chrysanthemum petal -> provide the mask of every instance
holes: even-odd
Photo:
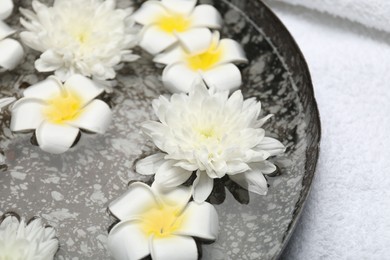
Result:
[[[233,40],[229,39],[223,39],[219,41],[219,46],[223,51],[223,55],[220,60],[219,64],[230,63],[230,62],[237,63],[245,63],[248,61],[246,57],[245,53],[241,45],[237,42]]]
[[[264,174],[270,174],[274,173],[277,169],[275,165],[272,163],[268,161],[264,160],[264,161],[252,163],[250,165],[251,169],[255,171],[255,170],[259,170],[260,171]]]
[[[5,39],[1,41],[0,42],[0,66],[8,70],[12,70],[13,69],[19,64],[22,59],[24,55],[24,51],[21,45],[18,41],[11,39]]]
[[[176,167],[173,165],[177,162],[173,161],[167,161],[159,168],[155,176],[155,181],[159,188],[159,189],[164,190],[169,190],[178,186],[182,184],[189,179],[189,178],[192,174],[192,172],[179,167]]]
[[[156,202],[155,196],[153,192],[149,186],[140,182],[136,182],[131,184],[126,192],[114,201],[110,203],[109,208],[110,212],[117,218],[121,220],[127,220],[125,219],[135,218],[141,214],[145,209],[145,205],[156,205],[157,201]]]
[[[56,70],[63,66],[63,61],[62,57],[58,55],[58,54],[51,50],[48,50],[43,53],[38,60],[35,61],[35,66],[38,71],[43,72],[48,72]]]
[[[209,29],[205,28],[193,28],[184,32],[176,34],[179,40],[181,45],[189,54],[194,55],[200,54],[208,49],[211,43],[213,38],[213,34],[212,33]]]
[[[9,105],[15,101],[16,101],[16,98],[14,97],[8,97],[6,98],[1,98],[0,101],[0,110],[4,107],[8,106]]]
[[[166,154],[162,153],[156,153],[138,161],[136,164],[136,172],[141,174],[144,175],[150,175],[155,174],[160,166],[165,162],[164,158]]]
[[[185,259],[188,260],[198,260],[198,252],[196,244],[193,238],[189,237],[179,236],[171,236],[169,237],[164,237],[160,238],[156,237],[152,238],[150,245],[152,259],[165,260],[181,260]]]
[[[177,63],[168,66],[164,69],[162,77],[163,82],[167,89],[173,93],[178,93],[183,92],[185,93],[190,91],[194,83],[199,81],[201,78],[200,74],[188,68],[185,64],[181,63]]]
[[[59,95],[63,90],[62,83],[55,77],[51,76],[46,79],[31,86],[25,90],[24,90],[23,94],[25,97],[34,98],[41,100],[45,100],[49,99],[54,96]]]
[[[182,61],[185,54],[181,46],[175,46],[175,47],[166,51],[155,56],[153,60],[154,62],[163,64],[167,65],[172,64],[177,62]]]
[[[165,8],[160,1],[146,1],[132,16],[132,18],[138,23],[144,25],[148,25],[153,23],[160,17],[167,14],[167,12]]]
[[[64,89],[78,94],[83,100],[85,105],[86,104],[95,98],[99,95],[104,91],[104,87],[96,83],[90,79],[85,77],[81,75],[75,75],[71,76],[64,84]]]
[[[286,148],[285,147],[281,142],[274,138],[268,137],[264,137],[261,142],[257,145],[255,149],[258,150],[258,149],[266,151],[271,155],[269,156],[274,156],[280,154],[284,152]]]
[[[158,200],[161,200],[161,203],[169,205],[176,207],[180,212],[186,206],[191,198],[192,194],[192,188],[190,187],[181,186],[177,187],[174,189],[166,191],[161,191],[159,188],[158,183],[157,185],[155,181],[151,187],[154,192],[154,193],[158,195],[156,196]]]
[[[23,98],[13,104],[12,109],[12,114],[10,128],[13,131],[24,131],[33,130],[39,127],[39,126],[44,120],[42,112],[43,108],[44,110],[45,104],[37,99]]]
[[[247,171],[247,172],[234,175],[229,175],[229,178],[233,181],[237,183],[237,184],[251,192],[253,192],[260,195],[266,195],[268,190],[267,183],[267,182],[261,171],[254,170],[252,171]]]
[[[10,16],[13,10],[14,5],[12,0],[1,0],[0,3],[0,20],[3,20]]]
[[[202,76],[206,83],[210,87],[214,87],[218,91],[223,91],[227,90],[232,91],[236,90],[240,87],[242,83],[242,79],[240,70],[233,64],[224,64],[204,72],[203,71]]]
[[[220,14],[216,8],[210,5],[200,5],[196,6],[192,14],[191,13],[192,26],[195,27],[207,27],[213,29],[220,29],[223,22],[222,18]]]
[[[192,12],[196,4],[197,0],[161,0],[162,3],[167,9],[172,11],[176,13],[184,14],[188,14]]]
[[[154,55],[161,52],[171,46],[177,42],[177,37],[174,35],[163,31],[156,25],[152,25],[145,28],[144,29],[140,39],[139,46],[151,54]]]
[[[44,121],[36,130],[36,135],[37,141],[41,149],[47,152],[55,154],[60,154],[65,152],[71,147],[75,140],[79,132],[79,129],[68,125],[53,124],[49,122]]]
[[[198,171],[197,173],[197,177],[194,181],[193,188],[194,189],[193,193],[193,197],[196,202],[201,203],[205,201],[209,196],[213,190],[214,180],[208,176],[209,175],[205,172]]]
[[[15,32],[15,30],[14,30],[5,23],[4,22],[0,20],[0,40],[1,40],[9,36]]]
[[[113,227],[108,236],[108,247],[110,251],[112,256],[117,260],[138,260],[143,258],[150,254],[148,238],[145,235],[137,226],[137,221],[124,221],[120,223]]]
[[[175,234],[190,236],[208,240],[216,240],[218,235],[219,226],[218,215],[216,210],[212,204],[206,203],[202,203],[190,202],[184,212],[184,221],[181,228]]]

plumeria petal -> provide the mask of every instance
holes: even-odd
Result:
[[[166,154],[162,153],[157,153],[140,160],[136,163],[136,172],[137,172],[144,175],[151,175],[156,173],[157,171],[165,161],[164,158]]]
[[[12,109],[12,115],[11,119],[10,128],[13,131],[24,131],[33,130],[37,128],[44,120],[42,112],[43,108],[44,110],[45,105],[42,101],[35,99],[26,98],[22,98],[13,104]]]
[[[230,179],[235,182],[242,187],[246,189],[251,192],[253,192],[260,195],[266,195],[268,190],[267,182],[261,171],[251,170],[253,171],[247,171],[247,172],[234,175],[229,175]]]
[[[174,206],[180,209],[180,211],[185,208],[185,207],[189,201],[192,195],[192,189],[193,188],[189,187],[180,186],[174,189],[163,192],[161,192],[155,182],[152,185],[152,189],[157,195],[158,199],[162,200],[162,203],[169,205]]]
[[[245,63],[248,61],[246,57],[245,53],[241,45],[237,42],[233,40],[229,39],[223,39],[219,41],[219,46],[223,51],[223,55],[219,63],[220,64],[233,62],[234,63]]]
[[[45,121],[36,129],[36,135],[37,141],[41,149],[45,151],[50,153],[57,154],[63,153],[69,149],[73,144],[79,132],[79,129],[67,125],[63,125],[53,124]]]
[[[263,150],[268,152],[271,155],[269,156],[274,156],[282,153],[286,150],[285,146],[279,141],[277,139],[269,137],[264,137],[260,143],[259,143],[255,149]]]
[[[146,1],[132,16],[132,18],[138,23],[144,25],[148,25],[154,23],[158,17],[160,17],[164,15],[168,15],[166,9],[160,1]]]
[[[1,40],[9,36],[15,32],[16,31],[7,25],[7,24],[0,20],[0,40]]]
[[[198,260],[198,252],[195,240],[189,237],[177,236],[171,236],[169,237],[160,238],[156,237],[152,238],[150,246],[152,259],[165,260]]]
[[[108,105],[104,102],[100,100],[94,100],[85,107],[84,107],[79,117],[67,123],[71,125],[94,133],[98,133],[102,134],[106,132],[106,131],[109,126],[112,119],[112,113]]]
[[[196,55],[201,53],[207,50],[212,42],[213,36],[212,32],[209,29],[205,28],[193,28],[181,33],[176,34],[179,40],[181,45],[186,51],[192,55]]]
[[[155,181],[158,186],[159,189],[165,191],[163,190],[168,190],[176,187],[182,184],[189,179],[193,172],[185,170],[182,168],[178,167],[174,167],[175,161],[167,161],[159,168],[155,176]]]
[[[175,63],[182,60],[185,56],[185,52],[184,52],[182,47],[180,46],[175,46],[175,47],[168,50],[155,56],[155,57],[153,60],[154,62],[163,64],[167,65]]]
[[[143,258],[150,254],[148,240],[144,233],[139,229],[137,221],[123,221],[115,226],[110,232],[108,236],[108,247],[110,251],[112,256],[117,260],[138,260]]]
[[[173,93],[188,92],[190,91],[194,83],[199,81],[201,78],[200,74],[188,68],[189,67],[182,63],[177,63],[168,66],[164,69],[162,77],[163,82],[167,89]]]
[[[171,46],[177,42],[177,39],[175,35],[163,31],[156,25],[152,25],[145,28],[144,28],[141,39],[138,45],[151,54],[154,55],[161,52]]]
[[[8,70],[12,70],[13,69],[19,64],[22,59],[24,55],[24,51],[20,43],[15,40],[11,39],[3,39],[5,40],[0,41],[0,66]]]
[[[58,95],[63,92],[63,89],[62,84],[59,80],[59,79],[53,76],[51,76],[46,79],[31,86],[25,90],[24,90],[23,94],[25,97],[38,99],[42,100],[46,100]]]
[[[0,20],[3,20],[9,17],[11,14],[13,10],[14,5],[12,0],[1,0],[0,3]]]
[[[232,91],[236,90],[240,87],[242,83],[242,79],[240,70],[233,64],[223,64],[207,71],[202,72],[202,76],[206,83],[210,87],[214,87],[218,91],[223,91],[227,90]]]
[[[1,98],[0,101],[0,110],[5,107],[16,101],[16,98],[14,97],[9,97],[5,98]]]
[[[81,97],[84,102],[84,104],[86,104],[95,98],[99,95],[104,91],[104,87],[96,83],[90,79],[85,77],[81,75],[75,75],[71,76],[64,84],[64,86],[65,90],[70,91],[76,93]]]
[[[218,235],[219,225],[217,212],[213,205],[206,203],[202,203],[190,202],[187,207],[184,213],[185,217],[181,228],[175,234],[190,236],[199,238],[207,240],[216,240]]]
[[[169,10],[171,10],[176,13],[184,14],[188,14],[192,12],[196,4],[197,0],[161,0],[162,4]]]
[[[139,182],[135,182],[130,185],[128,191],[120,197],[110,203],[109,208],[110,212],[117,218],[121,220],[124,220],[132,218],[137,218],[145,209],[145,205],[147,206],[158,205],[154,194],[150,187],[143,183]]]
[[[199,5],[197,6],[196,6],[192,14],[190,19],[193,21],[192,24],[193,27],[207,27],[213,29],[220,29],[223,22],[223,20],[220,14],[216,8],[210,5]]]
[[[197,177],[194,182],[193,187],[194,188],[193,195],[195,201],[199,203],[203,202],[208,198],[212,191],[213,190],[214,180],[208,176],[206,172],[197,171]]]

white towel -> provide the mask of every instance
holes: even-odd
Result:
[[[358,22],[368,27],[374,28],[385,31],[390,32],[390,0],[277,0],[291,4],[298,5],[337,16],[348,19],[355,22]]]

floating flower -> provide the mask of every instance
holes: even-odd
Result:
[[[28,30],[20,34],[24,43],[33,49],[43,53],[35,63],[36,69],[41,72],[55,71],[56,76],[64,81],[72,74],[79,74],[101,80],[113,79],[116,75],[115,67],[123,61],[134,61],[137,56],[133,55],[130,49],[136,45],[136,32],[133,26],[134,23],[130,17],[132,9],[115,9],[115,0],[55,0],[53,7],[48,7],[36,0],[31,3],[35,12],[21,8],[21,13],[29,20],[21,19],[21,23]]]
[[[36,129],[35,133],[37,141],[41,149],[48,152],[56,154],[62,153],[66,151],[72,146],[80,132],[79,129],[86,130],[90,132],[103,134],[106,130],[111,120],[112,113],[108,105],[104,102],[95,98],[102,93],[104,89],[86,77],[79,75],[73,75],[63,85],[57,77],[52,76],[30,87],[24,91],[24,97],[14,103],[12,108],[11,131],[27,131]]]
[[[0,229],[0,260],[52,260],[58,248],[58,241],[55,236],[55,230],[50,227],[44,227],[41,219],[35,218],[26,225],[24,219],[20,220],[19,217],[13,214],[6,214],[1,218]]]
[[[134,13],[133,17],[136,22],[144,26],[139,45],[148,52],[154,55],[174,45],[180,38],[184,46],[192,50],[190,46],[194,46],[202,48],[207,43],[212,40],[208,28],[215,29],[219,29],[222,24],[222,18],[218,11],[211,5],[200,5],[195,7],[197,0],[162,0],[160,1],[147,1]]]
[[[274,138],[266,137],[262,126],[271,115],[258,119],[262,105],[253,98],[244,100],[241,91],[236,91],[228,99],[228,91],[215,93],[199,83],[189,94],[174,94],[169,100],[162,96],[158,99],[153,101],[153,108],[160,122],[148,121],[142,124],[143,132],[149,137],[162,152],[150,156],[138,162],[136,166],[137,172],[146,175],[155,174],[155,183],[161,190],[168,190],[186,182],[195,170],[197,176],[194,182],[194,201],[201,202],[207,199],[213,188],[213,180],[228,175],[231,180],[250,191],[264,195],[267,191],[267,182],[263,175],[273,173],[276,169],[275,165],[266,160],[271,156],[284,152],[285,146]]]
[[[13,8],[13,4],[12,0],[1,0],[0,3],[0,64],[1,70],[10,70],[15,68],[20,62],[24,56],[24,52],[22,47],[19,42],[15,40],[6,38],[16,32],[7,25],[2,21],[7,18],[11,15]]]
[[[189,92],[194,82],[198,81],[202,79],[206,82],[208,86],[214,87],[217,91],[230,90],[236,90],[241,86],[242,82],[241,72],[234,63],[242,63],[247,62],[244,52],[240,44],[233,40],[229,39],[224,39],[220,40],[220,36],[218,32],[214,32],[212,40],[204,50],[193,47],[194,51],[190,52],[179,46],[172,49],[155,57],[154,61],[168,66],[164,69],[162,79],[166,87],[173,92]]]
[[[130,185],[129,190],[123,195],[109,205],[110,212],[121,221],[113,227],[108,236],[108,246],[114,259],[121,260],[135,260],[142,259],[150,254],[153,260],[170,259],[198,259],[198,253],[196,244],[193,237],[213,241],[217,238],[218,230],[218,216],[214,207],[210,204],[205,202],[200,204],[193,202],[188,202],[191,196],[191,188],[179,187],[173,190],[168,193],[162,194],[139,181]]]

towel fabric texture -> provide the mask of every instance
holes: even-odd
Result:
[[[321,116],[323,134],[322,139],[320,156],[313,185],[301,218],[286,250],[281,259],[304,260],[327,259],[331,260],[348,259],[358,259],[383,260],[390,259],[389,251],[390,247],[390,34],[367,28],[358,24],[304,8],[281,3],[276,1],[266,1],[290,31],[300,47],[308,63],[312,75],[315,92]],[[313,1],[311,5],[323,3],[352,3],[352,1]],[[386,1],[367,1],[367,3],[381,3]],[[358,0],[354,3],[364,3]]]

